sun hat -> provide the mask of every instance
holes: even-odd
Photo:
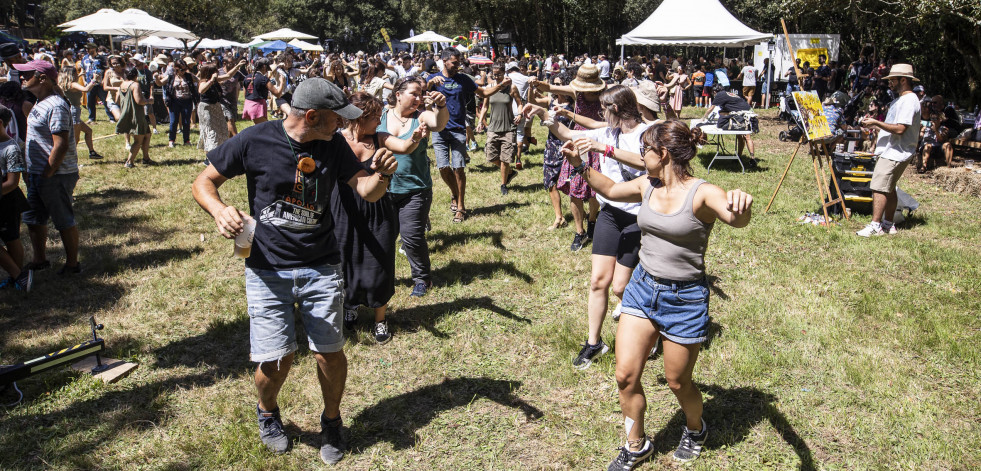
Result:
[[[162,64],[166,64],[170,61],[170,57],[166,54],[161,53],[157,55],[153,60]]]
[[[914,75],[913,65],[908,64],[904,64],[900,63],[892,66],[888,75],[882,78],[886,79],[902,77],[906,77],[910,79],[915,82],[920,82]]]
[[[51,81],[56,81],[58,76],[58,71],[52,63],[44,60],[34,60],[23,64],[13,64],[14,68],[19,71],[31,71],[40,73],[46,75]]]
[[[183,58],[183,62],[188,66],[196,65],[197,63],[193,58],[188,56]]]
[[[302,81],[296,88],[293,93],[291,107],[306,110],[330,109],[345,119],[356,119],[361,116],[362,110],[349,103],[343,91],[338,86],[327,80],[319,77],[314,77]]]
[[[606,83],[599,78],[599,72],[597,67],[592,64],[588,64],[579,67],[577,71],[575,79],[571,81],[570,86],[575,92],[585,93],[588,92],[598,92],[606,89]]]
[[[660,112],[661,110],[660,102],[656,85],[652,82],[648,80],[642,80],[637,87],[631,87],[639,104],[655,112]]]

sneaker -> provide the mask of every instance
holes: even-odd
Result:
[[[175,145],[174,141],[170,141],[168,145],[168,148],[174,148],[175,146]]]
[[[320,449],[320,456],[323,462],[327,464],[336,464],[342,459],[347,448],[347,444],[345,439],[342,435],[342,421],[340,417],[329,421],[322,413],[321,418],[321,435],[323,438],[323,443]]]
[[[157,128],[153,128],[152,130],[152,134],[159,134],[159,132]]]
[[[356,309],[345,309],[343,323],[344,329],[349,330],[353,330],[357,322],[358,318],[358,313]]]
[[[630,450],[628,445],[619,448],[619,454],[608,467],[608,471],[629,471],[633,469],[642,462],[648,459],[653,454],[653,445],[645,435],[644,440],[644,446],[639,450],[635,452]]]
[[[518,159],[514,166],[515,169],[519,170],[523,170],[523,163],[521,159]]]
[[[592,240],[593,238],[595,225],[595,221],[587,221],[586,239],[588,240]]]
[[[401,255],[406,256],[407,256],[404,248],[404,244],[400,242],[399,245],[398,251]]]
[[[428,291],[432,286],[432,282],[431,281],[427,282],[417,282],[414,287],[413,291],[411,292],[410,296],[415,297],[422,297],[426,295]]]
[[[508,189],[506,185],[502,185],[501,184],[500,189],[502,195],[507,195],[508,193]]]
[[[3,289],[9,287],[14,287],[15,285],[15,280],[13,277],[9,277],[3,280],[0,280],[0,289]]]
[[[98,160],[103,159],[103,156],[94,150],[89,152],[89,159],[94,160]]]
[[[381,322],[376,322],[374,330],[374,336],[375,340],[379,345],[383,345],[390,341],[393,335],[389,331],[386,320]]]
[[[622,302],[615,307],[612,313],[612,318],[614,321],[618,321],[621,315],[622,303]]]
[[[687,426],[683,426],[682,436],[679,444],[673,455],[674,459],[683,463],[691,461],[697,458],[701,453],[707,434],[707,426],[703,418],[702,420],[702,428],[700,432],[696,434],[689,430]]]
[[[58,275],[63,276],[76,274],[80,274],[82,270],[80,262],[74,266],[70,266],[66,265],[61,268],[57,273]]]
[[[272,411],[264,411],[257,404],[257,416],[260,433],[260,438],[263,444],[272,452],[276,454],[282,454],[289,450],[290,441],[283,427],[278,408]]]
[[[892,224],[888,226],[888,228],[884,225],[881,226],[883,233],[889,235],[895,235],[898,233],[898,229],[896,228],[895,224]]]
[[[866,227],[861,230],[856,232],[856,234],[862,237],[880,236],[886,234],[881,227],[881,225],[873,225],[873,223],[869,223]]]
[[[584,370],[589,367],[594,360],[609,351],[609,347],[601,340],[597,345],[591,345],[587,342],[582,345],[582,348],[576,358],[573,362],[573,366],[577,369]]]
[[[576,252],[582,249],[587,239],[586,233],[576,233],[573,241],[570,247],[571,252]]]
[[[17,278],[13,283],[14,288],[19,291],[23,291],[26,293],[30,292],[32,288],[34,275],[32,270],[22,270],[21,274]]]
[[[514,171],[511,171],[506,179],[505,185],[510,184],[511,181],[517,176],[518,172]]]

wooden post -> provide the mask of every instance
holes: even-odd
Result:
[[[791,43],[789,39],[789,34],[785,22],[783,18],[781,18],[781,22],[785,36],[792,64],[793,64],[798,80],[800,89],[803,89],[803,80],[800,69],[798,68],[793,48]]]

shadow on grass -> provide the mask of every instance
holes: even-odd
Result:
[[[746,439],[759,423],[768,421],[786,443],[792,447],[800,459],[799,470],[812,471],[817,469],[810,449],[805,441],[798,435],[785,416],[776,406],[777,397],[761,390],[747,387],[727,388],[714,385],[697,385],[703,394],[711,396],[704,404],[703,414],[710,429],[705,448],[713,450],[732,446]],[[677,445],[680,434],[677,433],[685,423],[684,413],[679,410],[660,431],[651,436],[655,455],[671,453]],[[665,380],[660,377],[659,382],[662,386],[666,386]]]
[[[61,328],[86,322],[89,313],[112,307],[129,289],[122,283],[108,278],[127,270],[148,270],[194,256],[200,249],[161,248],[138,252],[132,246],[138,243],[161,244],[170,236],[169,230],[154,226],[151,216],[122,214],[120,207],[132,202],[143,202],[150,199],[149,194],[138,190],[119,188],[111,188],[77,195],[73,209],[78,216],[81,235],[80,254],[83,272],[80,276],[60,277],[55,273],[62,263],[63,252],[60,235],[49,225],[49,250],[46,257],[52,262],[52,268],[35,273],[34,290],[27,296],[0,296],[0,312],[18,314],[0,316],[0,344],[9,343],[9,339],[26,331],[50,328]],[[123,243],[112,240],[121,236],[129,239]]]
[[[413,447],[422,438],[418,436],[418,430],[425,427],[443,412],[472,404],[477,398],[485,398],[504,406],[521,410],[528,421],[537,420],[543,416],[542,412],[516,395],[515,391],[521,387],[522,382],[501,380],[479,377],[443,379],[443,382],[385,399],[361,412],[350,420],[351,439],[350,444],[352,450],[364,451],[381,442],[391,443],[395,451]],[[304,436],[309,440],[308,445],[319,448],[320,442],[317,436]],[[475,422],[480,421],[480,417],[472,417]]]
[[[545,189],[541,182],[529,184],[509,186],[509,192],[530,193],[546,193]]]
[[[170,166],[199,165],[203,168],[204,157],[202,153],[202,158],[196,159],[191,158],[171,159],[157,158],[152,166],[160,166],[165,167]]]
[[[758,166],[750,168],[748,153],[744,152],[744,154],[741,158],[743,167],[745,167],[745,173],[761,173],[770,170],[765,158],[757,158]],[[734,160],[726,160],[718,159],[713,165],[712,170],[740,172],[744,169]],[[714,158],[715,150],[702,152],[697,155],[702,167],[707,168]],[[723,155],[732,155],[733,149],[729,147]],[[723,154],[722,150],[718,153]]]
[[[445,233],[443,232],[432,233],[427,236],[431,244],[430,250],[432,254],[442,252],[456,245],[464,245],[472,241],[485,239],[489,239],[492,246],[501,250],[506,250],[502,243],[503,232],[499,231],[480,231],[476,232]]]
[[[503,203],[477,208],[469,209],[468,212],[470,217],[485,215],[499,215],[505,211],[531,205],[526,202],[524,203],[510,202],[508,203]]]
[[[459,284],[464,285],[469,284],[476,279],[493,278],[500,278],[501,274],[516,277],[527,283],[533,282],[533,277],[520,270],[511,262],[463,262],[454,260],[446,265],[433,271],[433,277],[442,280],[447,284]]]
[[[485,296],[477,298],[464,298],[442,303],[428,304],[396,310],[388,318],[389,325],[393,327],[398,331],[416,331],[420,326],[436,337],[446,339],[451,336],[435,327],[438,320],[444,316],[457,312],[463,309],[476,307],[485,309],[508,319],[524,323],[530,324],[531,320],[514,314],[508,310],[496,305],[490,297]]]

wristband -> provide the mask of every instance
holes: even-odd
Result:
[[[604,155],[606,157],[613,157],[614,153],[614,147],[610,145],[606,145]]]
[[[578,166],[573,168],[572,171],[576,174],[582,176],[583,174],[589,167],[586,163],[587,162],[583,162]]]

